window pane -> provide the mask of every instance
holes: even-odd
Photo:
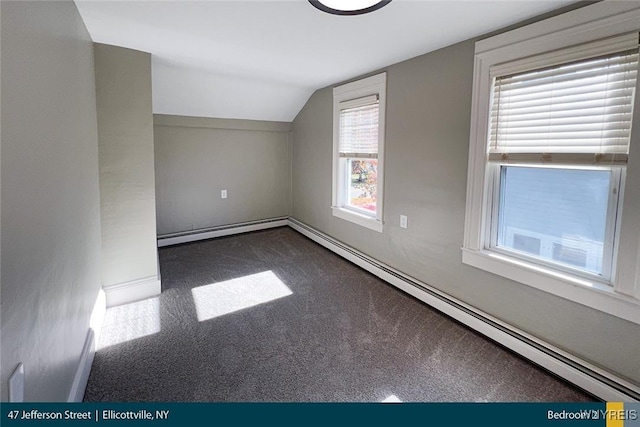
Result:
[[[612,173],[608,170],[589,170],[510,166],[502,166],[500,204],[498,216],[498,227],[497,246],[519,252],[546,260],[598,274],[602,274],[609,191]]]
[[[379,106],[376,100],[376,103],[343,110],[340,113],[340,120],[339,151],[342,153],[377,153],[379,140]]]
[[[617,53],[604,57],[592,58],[496,78],[494,86],[494,100],[491,113],[491,153],[590,153],[628,153],[634,97],[638,67],[638,49]]]
[[[348,202],[349,206],[367,211],[367,212],[376,213],[377,181],[377,167],[378,163],[377,159],[366,160],[356,159],[348,159],[348,168],[350,175],[348,194]]]

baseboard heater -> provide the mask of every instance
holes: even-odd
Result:
[[[173,245],[252,231],[284,226],[288,226],[342,257],[463,324],[552,373],[572,383],[597,397],[607,401],[640,401],[640,387],[537,338],[467,304],[429,285],[403,273],[291,217],[277,217],[263,220],[239,223],[223,226],[158,236],[158,247]]]
[[[157,243],[158,247],[162,247],[219,237],[277,227],[288,226],[288,216],[254,221],[245,222],[188,231],[161,235],[157,236]]]
[[[633,384],[555,347],[507,324],[444,293],[381,262],[295,219],[290,217],[289,222],[290,227],[346,259],[462,323],[481,333],[499,344],[600,398],[607,401],[640,401],[640,388]]]

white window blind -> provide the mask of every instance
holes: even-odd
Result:
[[[634,93],[638,67],[638,51],[634,50],[510,75],[495,77],[490,123],[489,160],[514,163],[522,162],[531,163],[553,162],[566,163],[594,163],[625,164],[628,156]]]
[[[340,104],[339,125],[339,156],[353,158],[378,158],[379,124],[379,106],[378,97],[374,95],[359,99],[350,101],[346,101]]]

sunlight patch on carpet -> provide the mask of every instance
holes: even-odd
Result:
[[[161,328],[160,315],[160,304],[159,297],[152,298],[124,305],[113,307],[107,309],[97,348],[100,349],[118,344],[160,332]]]
[[[402,403],[402,402],[394,393],[383,400],[380,402],[385,403]]]
[[[292,294],[292,292],[271,270],[230,280],[197,287],[191,290],[195,304],[198,320],[203,321],[279,299]]]

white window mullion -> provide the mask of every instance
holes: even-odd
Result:
[[[340,207],[343,208],[348,205],[348,201],[351,197],[350,190],[350,185],[349,185],[351,177],[351,173],[350,168],[351,166],[348,158],[343,160],[343,179],[341,180],[342,194]]]
[[[360,153],[354,152],[356,153],[349,153],[341,152],[337,155],[342,158],[350,158],[371,159],[377,159],[378,157],[378,153]]]
[[[612,169],[611,185],[609,191],[609,199],[607,217],[606,233],[603,264],[603,276],[611,278],[611,283],[615,285],[616,257],[620,231],[621,215],[618,214],[622,212],[622,205],[624,186],[624,175],[625,169],[620,167]]]
[[[497,248],[498,230],[498,219],[500,215],[501,197],[500,189],[502,185],[502,169],[500,164],[495,163],[490,165],[491,171],[491,178],[492,186],[491,191],[490,216],[487,229],[490,231],[487,234],[488,240],[485,247],[490,248]]]

